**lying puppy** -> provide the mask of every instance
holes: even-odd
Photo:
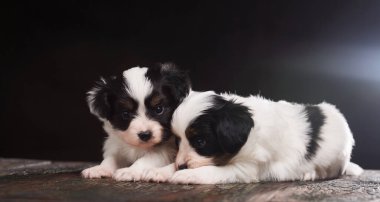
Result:
[[[173,114],[172,129],[180,142],[175,164],[170,165],[162,168],[150,170],[147,179],[154,181],[169,181],[173,183],[213,184],[222,183],[245,183],[265,181],[309,180],[335,178],[342,174],[353,175],[359,175],[363,170],[357,165],[350,162],[351,151],[354,144],[354,139],[345,118],[333,105],[326,103],[315,105],[303,105],[284,101],[274,102],[258,96],[242,97],[230,94],[217,95],[213,92],[191,92]]]
[[[103,123],[103,127],[108,135],[104,145],[103,160],[100,165],[89,168],[82,171],[82,176],[86,178],[91,178],[112,177],[120,181],[141,180],[145,169],[165,166],[173,161],[176,153],[174,142],[174,138],[171,138],[170,123],[173,112],[183,99],[188,93],[190,88],[190,82],[186,73],[177,69],[171,64],[164,64],[154,68],[136,67],[128,69],[118,76],[107,79],[101,79],[88,94],[88,103],[91,113],[98,117]]]

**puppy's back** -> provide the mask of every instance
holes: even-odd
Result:
[[[243,102],[250,107],[253,113],[252,117],[255,123],[246,146],[242,148],[242,153],[250,153],[260,162],[259,169],[260,180],[310,180],[336,177],[344,173],[347,168],[354,168],[350,162],[351,153],[354,142],[353,136],[345,118],[335,106],[325,102],[315,105],[306,105],[294,103],[290,103],[285,101],[274,102],[258,96],[251,96]]]

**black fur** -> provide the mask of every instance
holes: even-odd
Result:
[[[164,126],[164,140],[168,139],[172,134],[170,129],[171,127],[171,120],[173,112],[182,101],[186,97],[190,90],[190,80],[187,72],[181,70],[177,68],[174,64],[170,63],[166,63],[162,64],[159,64],[148,69],[146,76],[152,83],[154,88],[152,94],[148,96],[145,100],[145,104],[147,109],[147,117],[149,117],[160,122],[160,124]],[[163,107],[164,109],[163,113],[159,115],[155,114],[154,107],[158,106],[158,105]],[[150,105],[151,100],[157,96],[160,98],[160,102],[154,106]]]
[[[95,113],[102,118],[109,120],[114,128],[121,130],[126,130],[134,116],[138,106],[137,102],[130,97],[125,90],[126,84],[121,74],[117,76],[110,77],[97,82],[93,89],[95,93],[92,99],[92,107]],[[128,101],[133,105],[132,109],[128,109],[122,105],[123,101]],[[125,118],[122,113],[126,111],[130,112],[129,113],[129,117]]]
[[[307,119],[307,120],[310,125],[310,132],[306,135],[310,136],[310,140],[307,146],[307,152],[305,156],[306,159],[311,160],[313,156],[314,157],[316,153],[319,148],[319,142],[322,140],[320,136],[320,131],[325,122],[325,115],[322,113],[321,109],[317,106],[305,106],[305,111],[304,109]]]
[[[165,63],[156,65],[149,69],[146,74],[147,78],[149,78],[156,90],[166,95],[171,103],[169,103],[175,107],[177,107],[190,91],[191,83],[187,72],[179,69],[172,63]]]
[[[189,92],[190,88],[190,80],[186,72],[180,71],[171,64],[162,64],[158,66],[148,69],[146,76],[152,83],[153,91],[150,95],[146,95],[145,104],[146,114],[150,119],[158,121],[164,127],[163,141],[167,140],[171,136],[170,125],[172,114],[175,109],[183,99]],[[93,112],[101,118],[109,120],[111,124],[115,129],[122,130],[128,129],[130,123],[136,115],[138,104],[131,95],[129,95],[125,89],[127,86],[123,76],[122,75],[114,77],[108,78],[103,81],[98,81],[92,91],[96,94],[88,97],[92,99],[89,103],[93,109]],[[156,108],[161,106],[163,109],[162,113],[158,114]],[[155,99],[154,105],[153,107],[152,100]]]
[[[205,111],[204,113],[191,123],[186,131],[186,135],[191,145],[199,155],[217,157],[214,159],[222,158],[226,156],[230,156],[236,154],[246,142],[250,132],[254,124],[250,110],[246,106],[236,103],[232,100],[226,100],[219,96],[214,96],[213,101],[213,106]]]

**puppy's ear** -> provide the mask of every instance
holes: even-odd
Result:
[[[178,69],[173,63],[163,63],[165,64],[161,64],[161,74],[163,78],[162,88],[164,92],[169,94],[170,96],[174,98],[174,100],[177,104],[181,102],[186,97],[189,92],[191,88],[191,84],[190,79],[188,75],[188,72],[183,70]]]
[[[215,131],[217,135],[217,139],[220,146],[223,151],[227,153],[232,154],[237,153],[246,142],[248,138],[250,132],[254,125],[251,114],[248,108],[240,104],[236,103],[232,100],[225,100],[221,98],[217,98],[217,102],[220,108],[216,111],[214,119],[216,120]]]
[[[107,79],[103,78],[96,82],[95,86],[87,93],[87,100],[90,110],[91,113],[103,119],[107,119],[110,117],[112,108],[112,102],[115,100],[116,96],[111,87],[111,82],[116,79],[116,77],[112,77]]]

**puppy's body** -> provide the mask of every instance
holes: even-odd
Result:
[[[103,123],[103,127],[108,135],[104,145],[103,160],[100,165],[86,169],[81,174],[87,178],[113,177],[117,180],[129,181],[132,180],[141,180],[146,169],[161,167],[170,163],[174,159],[175,153],[175,149],[173,138],[171,138],[170,123],[172,117],[172,113],[188,92],[190,88],[189,80],[186,74],[180,71],[170,64],[164,64],[155,68],[135,67],[124,71],[122,75],[100,80],[94,88],[89,92],[88,101],[91,113],[97,116]]]
[[[254,126],[249,135],[246,143],[235,157],[230,162],[249,161],[254,160],[258,167],[257,180],[261,181],[274,180],[282,181],[287,180],[311,180],[337,177],[345,171],[350,160],[352,148],[354,144],[354,139],[346,121],[341,113],[332,105],[327,103],[323,103],[316,105],[306,105],[291,103],[284,101],[274,102],[257,96],[253,96],[246,98],[242,98],[235,95],[223,94],[227,100],[236,99],[236,102],[248,107],[252,113],[252,118],[254,121]]]
[[[168,180],[174,183],[187,183],[204,184],[269,181],[306,180],[323,179],[336,177],[342,174],[349,174],[356,175],[361,173],[362,169],[358,166],[350,162],[351,151],[354,144],[354,139],[346,121],[343,116],[333,105],[326,103],[315,105],[303,105],[284,101],[274,102],[258,96],[242,97],[230,94],[217,95],[212,92],[192,92],[176,110],[172,119],[173,132],[181,139],[175,165],[180,170],[174,173],[168,174],[171,170],[167,168],[157,171],[153,176],[172,176]]]

